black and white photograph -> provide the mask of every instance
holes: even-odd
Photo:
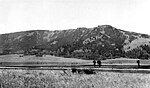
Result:
[[[150,0],[0,0],[0,88],[150,88]]]

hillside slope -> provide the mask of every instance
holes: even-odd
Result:
[[[39,30],[26,31],[13,33],[5,34],[0,35],[0,53],[6,54],[13,53],[23,53],[26,51],[30,51],[33,49],[38,49],[42,50],[46,53],[49,54],[53,54],[57,56],[72,57],[87,59],[93,59],[101,57],[113,58],[117,57],[121,57],[142,58],[148,58],[150,53],[148,49],[150,44],[150,37],[149,35],[132,32],[130,32],[115,28],[109,25],[100,25],[100,26],[92,28],[87,28],[81,27],[83,28],[72,29],[59,31]]]

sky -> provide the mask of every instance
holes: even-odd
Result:
[[[96,27],[99,25],[111,25],[116,28],[128,31],[136,32],[141,33],[150,34],[150,0],[0,0],[0,34],[16,32],[30,30],[60,30],[71,29],[75,29],[79,27],[85,27],[89,28]]]

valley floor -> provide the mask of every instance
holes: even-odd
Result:
[[[118,59],[106,60],[102,61],[102,66],[100,69],[98,66],[96,67],[93,66],[92,60],[84,60],[73,58],[68,58],[58,57],[47,55],[43,57],[28,56],[20,57],[18,56],[20,55],[2,55],[4,56],[0,56],[0,88],[150,88],[150,70],[149,68],[150,62],[149,60],[143,61],[145,60],[141,60],[141,64],[142,66],[146,66],[146,70],[145,68],[138,68],[136,63],[137,59],[119,58]],[[72,68],[83,69],[90,69],[94,70],[95,74],[74,73],[71,72]]]

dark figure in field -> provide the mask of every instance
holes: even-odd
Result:
[[[140,67],[140,60],[137,60],[138,67]]]
[[[94,68],[96,65],[96,61],[94,59],[93,62]]]
[[[76,73],[77,71],[77,69],[76,68],[72,68],[72,73]]]
[[[97,63],[99,66],[100,68],[101,66],[101,60],[98,60]]]

